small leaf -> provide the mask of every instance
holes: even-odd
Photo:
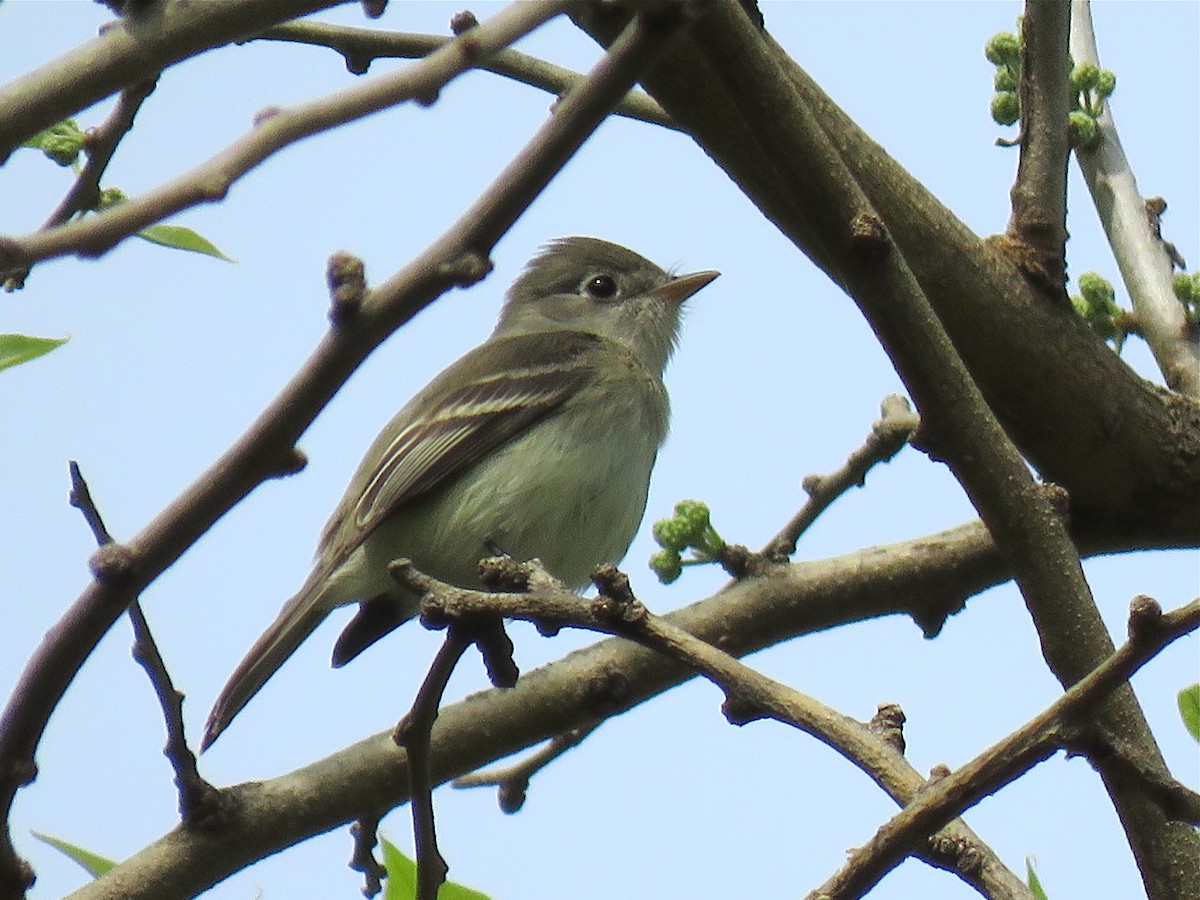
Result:
[[[204,254],[218,258],[228,262],[236,261],[221,252],[215,245],[191,229],[181,226],[162,224],[154,224],[139,232],[138,236],[152,243],[171,248]]]
[[[1037,900],[1048,900],[1048,896],[1040,883],[1035,870],[1032,857],[1027,857],[1026,860],[1028,885],[1031,892]]]
[[[94,877],[99,877],[117,866],[117,862],[106,858],[73,844],[51,836],[34,831],[33,835],[41,841],[58,850],[81,866]]]
[[[1178,697],[1178,704],[1181,716],[1187,729],[1194,739],[1200,742],[1200,682],[1180,690]]]
[[[385,838],[380,838],[383,849],[384,865],[387,870],[384,891],[384,900],[412,900],[416,892],[416,863]],[[438,891],[438,900],[489,900],[488,896],[472,889],[450,882],[445,882]]]
[[[0,334],[0,369],[4,369],[36,358],[47,353],[66,342],[68,338],[59,339],[38,337],[20,334]]]

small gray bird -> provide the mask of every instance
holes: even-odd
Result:
[[[675,277],[627,248],[593,238],[569,237],[549,243],[511,286],[493,335],[442,372],[399,411],[370,447],[320,538],[312,573],[234,671],[211,711],[201,748],[207,748],[308,635],[336,608],[356,601],[360,608],[336,641],[331,662],[340,667],[418,612],[418,598],[389,577],[388,562],[404,556],[432,577],[463,587],[478,586],[477,562],[498,548],[517,559],[540,558],[548,571],[573,588],[583,588],[596,565],[622,560],[645,511],[650,473],[668,429],[669,403],[661,377],[678,335],[681,303],[718,276],[714,270]]]

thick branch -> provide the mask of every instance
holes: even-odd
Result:
[[[991,527],[1002,528],[1001,544],[1022,569],[1022,586],[1053,669],[1064,684],[1071,684],[1111,653],[1111,642],[1083,583],[1074,551],[1023,469],[976,400],[974,386],[952,357],[961,357],[991,406],[1045,477],[1063,483],[1070,495],[1072,520],[1087,527],[1160,529],[1168,518],[1194,542],[1200,539],[1200,468],[1200,406],[1148,390],[1064,304],[1049,303],[1004,256],[987,248],[849,120],[788,56],[756,27],[739,4],[715,3],[642,83],[789,237],[859,301],[905,379],[932,434],[951,439],[952,464]],[[1200,842],[1196,835],[1167,821],[1148,795],[1109,772],[1106,781],[1153,897],[1200,892]],[[1115,694],[1104,728],[1130,737],[1146,765],[1162,770],[1163,763],[1131,691]],[[928,346],[918,335],[937,335],[944,326],[954,347]],[[604,40],[612,23],[592,19],[587,25]],[[881,233],[867,242],[854,237],[854,226]],[[922,295],[929,297],[938,321],[929,320]],[[1125,438],[1125,427],[1136,420],[1140,431]],[[1016,490],[999,483],[1002,471]],[[1146,503],[1159,510],[1147,520]],[[954,435],[939,431],[954,422]]]
[[[770,577],[744,579],[712,597],[663,618],[738,657],[791,638],[865,618],[897,613],[932,619],[960,606],[965,598],[1005,579],[1005,568],[983,527],[977,522],[942,534],[826,560],[777,567]],[[406,761],[388,731],[365,740],[316,763],[279,778],[229,788],[240,808],[236,821],[218,835],[177,828],[75,894],[76,900],[163,900],[194,895],[237,870],[280,849],[362,817],[367,810],[386,810],[409,799]],[[432,772],[436,784],[470,772],[579,726],[586,727],[631,708],[692,677],[688,668],[628,641],[611,638],[522,677],[514,689],[482,693],[442,710],[433,732]]]
[[[1066,488],[1071,496],[1073,522],[1090,531],[1158,537],[1166,546],[1200,544],[1200,466],[1200,406],[1151,387],[1135,374],[1064,304],[1052,304],[1022,277],[1006,255],[984,243],[852,121],[771,38],[755,29],[737,2],[715,2],[642,83],[768,217],[839,284],[845,283],[847,260],[831,257],[827,235],[814,232],[811,219],[822,211],[806,209],[797,188],[804,170],[790,110],[798,96],[808,105],[887,228],[991,406],[1021,449],[1045,478]]]

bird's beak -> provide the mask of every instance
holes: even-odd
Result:
[[[694,294],[717,278],[720,273],[714,270],[707,270],[679,276],[650,292],[656,298],[669,303],[681,304]]]

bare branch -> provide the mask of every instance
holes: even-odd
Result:
[[[518,763],[501,769],[476,771],[453,780],[452,787],[459,789],[489,786],[496,786],[499,805],[503,812],[513,814],[521,809],[526,800],[529,784],[534,775],[575,747],[579,745],[599,727],[598,723],[575,727],[553,737],[544,746]]]
[[[195,756],[187,745],[182,710],[183,694],[176,689],[152,634],[139,601],[135,599],[129,606],[128,611],[135,637],[132,654],[148,675],[162,709],[167,735],[167,743],[164,752],[174,771],[174,779],[178,792],[178,805],[183,822],[194,825],[211,824],[229,811],[229,801],[199,774]],[[114,540],[108,531],[77,463],[72,460],[69,465],[72,485],[70,503],[80,510],[101,547],[112,545]]]
[[[1069,153],[1067,120],[1070,109],[1069,61],[1067,47],[1071,9],[1068,4],[1027,2],[1022,20],[1021,36],[1023,61],[1020,83],[1021,124],[1020,156],[1016,180],[1011,190],[1012,213],[1007,233],[1024,252],[1017,259],[1054,300],[1066,302],[1065,286],[1066,200],[1066,178]]]
[[[382,817],[381,813],[374,813],[358,819],[351,827],[351,833],[353,840],[353,850],[349,865],[352,870],[360,872],[364,877],[363,895],[367,897],[373,897],[379,894],[382,889],[382,881],[387,875],[386,868],[374,857],[374,849],[378,842],[378,830]]]
[[[603,566],[593,575],[601,596],[590,602],[555,586],[526,595],[472,591],[445,584],[416,571],[406,560],[397,564],[393,572],[408,587],[422,592],[422,620],[458,622],[488,615],[527,619],[541,626],[545,622],[600,631],[625,637],[680,662],[710,680],[725,693],[724,713],[731,724],[742,725],[760,718],[773,718],[817,738],[856,765],[901,805],[911,801],[922,789],[925,781],[904,758],[893,737],[843,715],[815,699],[759,673],[725,652],[661,617],[649,613],[630,591],[627,577],[611,566]],[[1031,896],[1020,880],[1005,868],[992,852],[964,823],[957,822],[921,857],[954,873],[992,897],[1026,898]],[[968,846],[975,865],[962,866],[963,853]]]
[[[439,888],[445,882],[448,866],[438,850],[432,800],[433,782],[430,758],[431,733],[446,686],[455,667],[473,641],[466,630],[455,626],[451,626],[413,702],[411,710],[396,727],[393,737],[397,745],[404,747],[408,761],[417,873],[416,900],[436,900]]]
[[[374,58],[422,58],[439,49],[452,39],[445,36],[395,32],[303,21],[287,23],[273,27],[256,36],[255,40],[279,41],[329,47],[344,56],[348,70],[355,74],[365,74]],[[496,53],[476,67],[549,92],[558,97],[563,96],[585,77],[580,73],[513,49],[505,49]],[[677,126],[655,101],[643,92],[634,89],[613,110],[614,114],[677,131]]]
[[[0,243],[0,268],[21,266],[72,253],[87,256],[101,256],[130,236],[152,224],[195,205],[220,201],[238,180],[268,158],[296,142],[407,101],[431,104],[446,84],[495,51],[511,43],[559,13],[567,6],[566,0],[547,0],[513,7],[490,20],[487,27],[478,27],[449,43],[414,66],[288,109],[274,109],[260,117],[251,131],[212,158],[154,190],[82,220],[20,238],[9,238]]]
[[[804,480],[803,485],[810,498],[806,504],[762,550],[761,555],[775,562],[783,561],[795,552],[799,538],[834,501],[854,487],[863,485],[868,471],[876,464],[889,461],[902,449],[917,429],[920,419],[912,410],[906,399],[898,395],[889,395],[881,404],[881,417],[872,426],[871,433],[861,447],[853,452],[840,469],[823,476],[811,475]]]
[[[164,69],[192,56],[255,33],[280,22],[333,6],[347,0],[277,0],[271,3],[247,3],[242,0],[206,0],[202,3],[154,3],[150,20],[137,16],[119,19],[96,38],[0,88],[0,108],[6,112],[0,119],[0,165],[12,152],[37,133],[123,89],[152,80]]]
[[[901,862],[908,851],[956,816],[1059,750],[1060,728],[1083,715],[1097,715],[1106,695],[1126,682],[1142,666],[1174,640],[1200,627],[1200,598],[1173,613],[1158,616],[1153,624],[1143,621],[1129,641],[1034,719],[954,772],[932,783],[912,802],[882,827],[868,843],[853,853],[848,863],[832,878],[810,894],[809,899],[855,897],[865,894],[889,871]]]

